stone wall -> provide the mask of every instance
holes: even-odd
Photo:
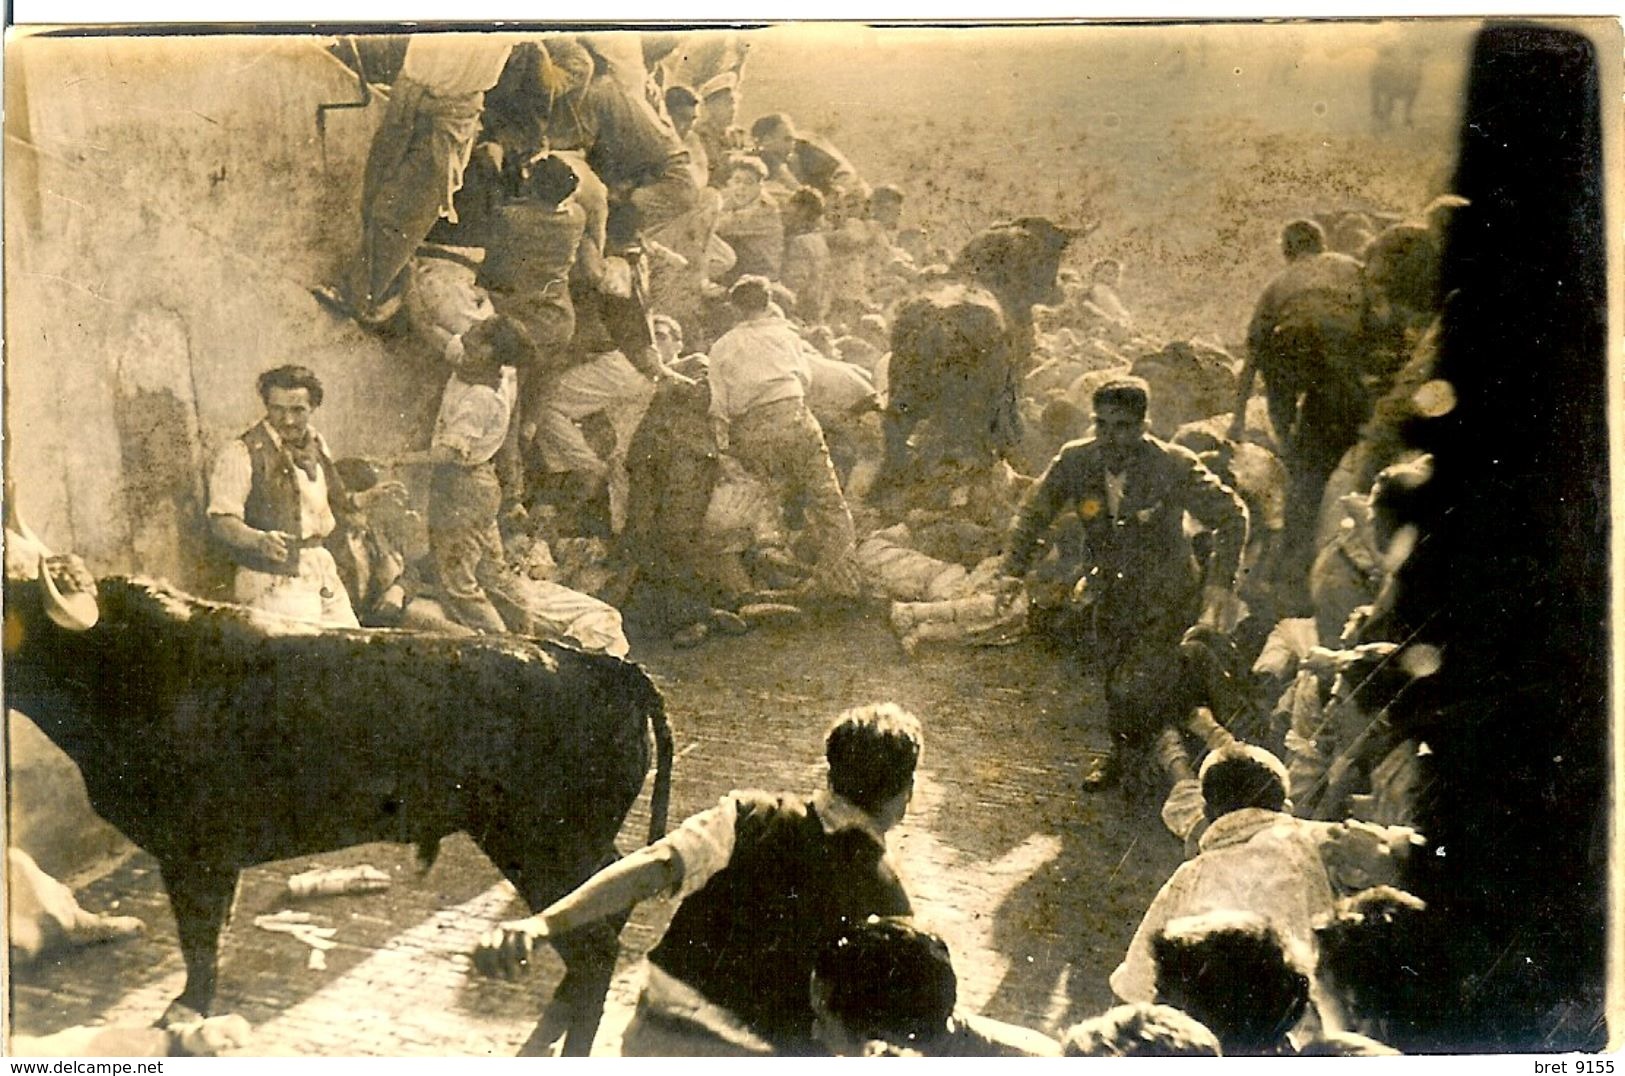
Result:
[[[78,552],[95,572],[145,572],[213,597],[229,575],[207,541],[203,513],[207,464],[220,444],[244,430],[261,413],[253,378],[267,367],[294,360],[313,366],[328,388],[315,422],[338,454],[393,452],[421,439],[440,387],[432,365],[323,311],[307,289],[328,279],[357,238],[360,175],[383,104],[327,112],[325,137],[317,135],[317,105],[359,99],[357,78],[326,51],[327,39],[247,36],[108,38],[37,36],[7,43],[5,150],[5,463],[24,518],[54,550]],[[13,715],[9,738],[11,835],[54,874],[81,875],[118,848],[118,837],[90,813],[75,769],[32,725]]]

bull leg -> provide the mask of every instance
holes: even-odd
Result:
[[[555,939],[555,947],[564,961],[567,969],[550,1006],[527,1045],[553,1042],[561,1032],[564,1036],[562,1056],[588,1056],[601,1021],[619,950],[619,934],[629,915],[622,913]]]
[[[219,935],[229,913],[239,877],[237,869],[211,867],[190,863],[164,862],[160,867],[176,921],[180,944],[187,971],[185,988],[159,1022],[164,1024],[185,1019],[188,1010],[206,1016],[214,999],[217,976]]]
[[[628,917],[622,913],[550,940],[566,965],[566,972],[542,1018],[520,1052],[521,1057],[546,1054],[562,1034],[562,1053],[566,1056],[588,1056],[601,1019],[619,950],[619,934]],[[619,857],[611,843],[606,854],[580,858],[579,846],[568,851],[548,842],[531,839],[513,842],[501,831],[481,834],[478,844],[510,880],[533,913],[541,911]]]

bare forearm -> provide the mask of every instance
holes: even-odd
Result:
[[[656,845],[638,851],[601,870],[576,889],[545,909],[535,917],[545,923],[549,936],[563,934],[629,909],[645,900],[670,889],[682,879],[681,864],[667,848]]]
[[[264,533],[251,527],[242,519],[236,516],[215,515],[210,517],[210,528],[215,538],[233,549],[249,551],[253,550]]]

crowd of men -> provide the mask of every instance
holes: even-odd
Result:
[[[1383,590],[1396,539],[1384,509],[1426,480],[1428,460],[1405,451],[1405,421],[1449,410],[1451,387],[1430,377],[1438,250],[1450,198],[1416,222],[1347,213],[1284,227],[1285,266],[1258,301],[1240,364],[1211,344],[1148,339],[1122,300],[1118,260],[1062,272],[1052,302],[1012,304],[973,255],[932,250],[898,186],[871,186],[841,151],[780,112],[740,125],[744,54],[724,46],[688,51],[655,35],[419,36],[409,39],[366,165],[355,258],[317,297],[330,309],[444,364],[445,385],[427,447],[384,462],[337,458],[310,421],[323,389],[310,369],[283,365],[258,379],[266,419],[226,446],[210,475],[211,530],[236,566],[236,601],[324,625],[546,635],[626,655],[626,629],[686,647],[818,607],[885,602],[903,640],[1004,641],[1017,629],[1043,637],[1105,682],[1111,745],[1084,785],[1162,799],[1162,820],[1191,854],[1152,903],[1110,984],[1123,1006],[1064,1032],[1069,1055],[1363,1053],[1427,1049],[1404,975],[1426,907],[1394,885],[1412,845],[1406,783],[1419,747],[1388,732],[1382,708],[1426,667],[1398,667]],[[536,916],[492,931],[477,956],[487,971],[516,974],[539,942],[663,892],[682,897],[670,929],[654,951],[628,1048],[660,1053],[1058,1054],[1061,1042],[960,1010],[947,944],[914,922],[884,842],[907,808],[923,736],[913,716],[887,704],[842,714],[828,737],[829,785],[810,796],[736,793]],[[919,387],[920,336],[898,313],[919,302],[989,316],[999,345],[991,388],[940,414]],[[411,494],[427,498],[427,538],[411,536]],[[889,388],[909,361],[907,404]],[[944,398],[962,369],[936,367]]]

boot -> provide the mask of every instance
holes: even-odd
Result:
[[[1123,750],[1120,744],[1114,743],[1107,756],[1103,759],[1096,761],[1093,767],[1082,779],[1082,790],[1088,793],[1101,792],[1117,786],[1121,783],[1123,763],[1122,758]]]

